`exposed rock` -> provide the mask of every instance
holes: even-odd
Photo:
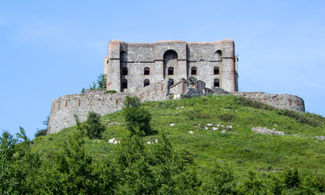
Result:
[[[223,89],[221,88],[217,88],[215,86],[212,90],[212,93],[215,95],[230,94],[230,93]]]
[[[325,140],[325,136],[317,136],[313,137],[314,139],[321,140]]]
[[[262,134],[277,135],[285,135],[285,133],[281,131],[278,131],[274,129],[269,129],[265,127],[252,127],[252,129],[251,130],[257,133]]]
[[[108,142],[113,144],[117,144],[121,142],[114,138],[110,139]]]

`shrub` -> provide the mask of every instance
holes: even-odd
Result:
[[[117,91],[115,90],[106,90],[105,92],[106,94],[113,93],[117,93]]]
[[[185,112],[185,115],[191,120],[198,119],[196,118],[201,119],[209,119],[212,117],[208,114],[203,112],[203,111],[199,109],[196,109],[192,110]]]
[[[240,105],[245,106],[251,107],[259,109],[269,110],[273,110],[276,108],[273,108],[273,107],[260,102],[255,101],[242,97],[237,97],[238,100]]]
[[[97,82],[97,87],[98,85],[97,89],[99,90],[103,90],[106,89],[106,77],[107,79],[106,75],[102,74],[101,73],[98,77]]]
[[[315,127],[320,126],[320,123],[316,120],[303,113],[295,112],[297,111],[285,110],[278,110],[278,112],[277,113],[281,115],[287,116],[294,119],[298,122],[313,126]]]
[[[219,120],[226,122],[228,122],[233,121],[236,117],[236,115],[231,113],[223,113],[218,115]]]
[[[105,129],[105,126],[100,123],[100,118],[101,116],[97,113],[93,112],[89,112],[87,118],[87,119],[84,123],[80,123],[80,122],[77,116],[75,114],[75,119],[77,124],[76,126],[79,131],[81,131],[82,134],[86,134],[90,139],[100,138],[102,137],[102,133]]]
[[[38,130],[35,135],[35,137],[46,136],[47,132],[47,129],[41,129],[43,130]]]
[[[284,175],[284,181],[287,188],[291,188],[298,187],[300,183],[300,179],[298,171],[298,169],[294,168],[296,169],[289,169],[285,170]]]
[[[124,107],[123,112],[127,126],[128,130],[133,134],[135,134],[137,129],[139,129],[139,132],[143,133],[144,135],[148,135],[151,131],[151,127],[150,123],[151,119],[151,115],[148,110],[147,110],[142,107],[140,107],[140,102],[139,98],[135,97],[129,97],[127,96],[124,102]]]
[[[211,176],[212,176],[208,182],[203,185],[203,190],[208,194],[236,194],[236,185],[235,178],[233,174],[233,172],[227,164],[219,163],[217,163],[215,167],[212,171]]]
[[[136,107],[140,106],[141,103],[139,98],[137,97],[126,96],[126,97],[124,101],[124,106],[127,108],[132,107]]]

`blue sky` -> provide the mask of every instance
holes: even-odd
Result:
[[[33,137],[38,128],[44,128],[42,123],[49,114],[52,100],[66,94],[80,93],[81,88],[89,86],[103,71],[103,60],[107,53],[107,45],[110,39],[117,39],[128,42],[154,42],[160,40],[182,40],[192,42],[203,42],[215,41],[227,38],[235,40],[236,51],[239,56],[239,91],[262,91],[270,93],[288,93],[297,95],[304,98],[307,111],[325,116],[324,98],[325,70],[325,1],[274,0],[270,1],[194,0],[179,1],[175,0],[153,1],[138,0],[134,1],[95,1],[34,1],[0,1],[0,131],[7,130],[13,133],[17,132],[18,126],[24,127],[29,137]]]

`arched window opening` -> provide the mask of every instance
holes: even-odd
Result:
[[[169,79],[168,82],[168,86],[170,86],[174,85],[174,80],[173,79]]]
[[[166,75],[174,75],[174,69],[170,69],[170,67],[177,67],[178,63],[178,56],[176,52],[177,51],[171,50],[169,50],[165,52],[163,57],[164,61],[163,63],[164,69],[164,78],[166,78]]]
[[[123,92],[125,88],[126,90],[128,87],[128,83],[127,79],[123,79],[122,82],[121,88]]]
[[[197,68],[196,67],[192,67],[191,70],[191,75],[197,75]]]
[[[145,67],[144,70],[144,75],[150,75],[150,68],[149,67]]]
[[[215,66],[214,69],[214,75],[218,75],[219,73],[219,67]]]
[[[218,87],[219,89],[220,86],[219,79],[215,78],[217,79],[214,79],[214,87]]]
[[[174,68],[173,67],[169,67],[168,70],[168,75],[174,75]]]
[[[144,87],[151,85],[150,84],[150,80],[149,79],[145,79],[144,82]]]
[[[222,61],[222,51],[221,50],[217,50],[215,53],[216,59],[218,61]]]
[[[122,75],[124,76],[128,75],[128,68],[127,67],[123,67],[122,70]]]

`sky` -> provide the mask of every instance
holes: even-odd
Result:
[[[161,40],[181,40],[189,42],[212,42],[224,39],[234,39],[236,47],[236,53],[239,57],[239,91],[260,91],[270,93],[287,93],[297,95],[305,100],[306,111],[325,116],[325,87],[325,0],[285,0],[244,1],[236,0],[165,0],[161,1],[129,0],[119,1],[99,0],[85,1],[87,0],[23,1],[14,0],[0,2],[0,131],[18,132],[19,125],[23,127],[29,137],[33,138],[37,130],[45,127],[42,123],[50,113],[51,101],[63,95],[80,93],[83,87],[87,88],[103,71],[108,42],[112,39],[116,39],[127,42],[155,42]]]

